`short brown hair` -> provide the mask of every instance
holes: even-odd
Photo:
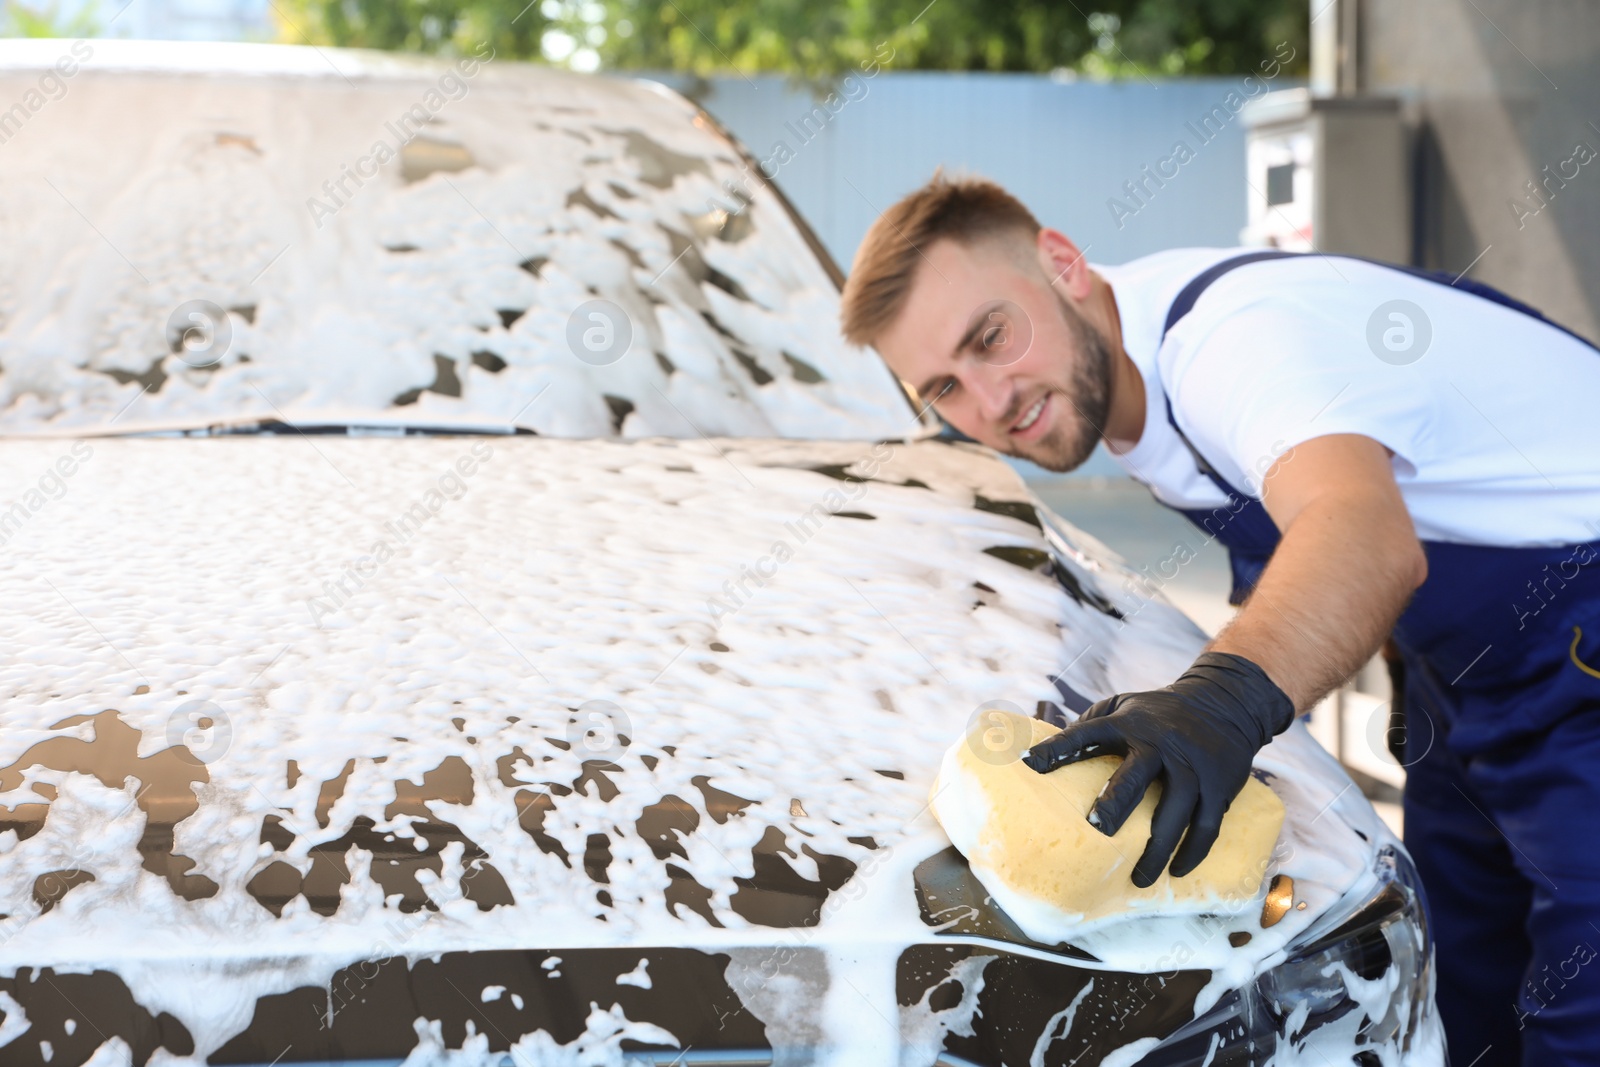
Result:
[[[924,249],[942,237],[968,245],[1009,229],[1035,239],[1042,226],[1020,201],[995,182],[980,178],[946,178],[941,167],[925,185],[909,194],[885,211],[871,226],[858,249],[842,293],[842,331],[851,344],[868,345],[895,320],[905,302],[915,270],[924,258]]]

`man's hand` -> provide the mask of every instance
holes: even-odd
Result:
[[[1254,663],[1236,654],[1205,652],[1172,684],[1157,691],[1118,695],[1093,705],[1074,723],[1023,756],[1028,766],[1039,773],[1102,754],[1123,755],[1123,762],[1106,783],[1087,820],[1108,837],[1116,833],[1158,776],[1165,782],[1153,819],[1149,842],[1131,877],[1139,889],[1153,884],[1177,849],[1171,868],[1174,877],[1186,876],[1200,864],[1216,841],[1225,811],[1246,783],[1255,753],[1293,721],[1294,707],[1288,696]]]
[[[1088,709],[1080,720],[1027,756],[1029,766],[1042,771],[1099,754],[1123,754],[1124,762],[1108,783],[1089,818],[1105,833],[1115,833],[1158,775],[1166,781],[1153,821],[1151,840],[1133,874],[1134,884],[1145,888],[1158,877],[1187,828],[1189,832],[1171,868],[1175,877],[1190,873],[1212,848],[1225,810],[1245,783],[1254,752],[1291,723],[1295,709],[1308,709],[1368,660],[1391,630],[1407,599],[1427,575],[1426,559],[1394,477],[1389,450],[1374,439],[1354,434],[1332,434],[1303,442],[1276,460],[1264,479],[1263,505],[1284,534],[1260,580],[1237,616],[1176,683],[1154,692],[1119,695]]]

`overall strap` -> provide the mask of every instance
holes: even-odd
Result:
[[[1192,308],[1203,291],[1219,278],[1237,268],[1261,261],[1314,255],[1329,258],[1351,259],[1398,272],[1474,295],[1523,314],[1552,327],[1599,351],[1594,343],[1571,329],[1546,317],[1541,311],[1485,283],[1436,270],[1390,263],[1366,257],[1271,249],[1241,254],[1219,262],[1195,277],[1180,291],[1170,307],[1162,331],[1162,339]]]
[[[1264,250],[1243,254],[1218,262],[1189,281],[1178,294],[1169,308],[1162,330],[1160,344],[1175,325],[1190,312],[1201,294],[1220,277],[1237,268],[1261,261],[1285,258],[1300,254],[1281,250]],[[1176,421],[1170,396],[1163,387],[1167,418],[1180,440],[1195,459],[1198,469],[1230,499],[1230,506],[1237,499],[1251,501],[1250,497],[1236,489],[1218,474],[1183,432]],[[1252,546],[1239,546],[1269,553],[1276,542],[1276,527],[1269,521],[1270,543]],[[1231,550],[1234,546],[1226,538],[1222,538]]]
[[[1225,496],[1228,503],[1218,508],[1175,508],[1211,539],[1219,540],[1228,550],[1231,576],[1230,604],[1240,605],[1259,579],[1280,539],[1280,533],[1261,501],[1237,489],[1221,476],[1192,443],[1177,423],[1170,397],[1163,388],[1167,421],[1195,461],[1197,467]],[[1231,270],[1251,263],[1294,255],[1280,250],[1266,250],[1240,255],[1217,263],[1191,280],[1179,293],[1170,307],[1162,331],[1161,340],[1193,307],[1200,294],[1216,280]]]
[[[1260,261],[1284,258],[1301,254],[1282,250],[1264,250],[1243,254],[1220,261],[1188,282],[1178,294],[1169,308],[1161,334],[1162,341],[1179,320],[1188,314],[1203,291],[1219,278],[1236,268]]]

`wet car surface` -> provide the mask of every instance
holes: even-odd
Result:
[[[1042,507],[992,452],[942,440],[876,358],[836,338],[837,273],[801,223],[704,114],[661,89],[481,61],[476,71],[356,54],[295,49],[94,43],[96,54],[0,162],[5,213],[43,250],[0,261],[0,449],[7,473],[0,582],[7,661],[0,670],[0,1057],[7,1063],[836,1063],[1151,1063],[1438,1062],[1427,937],[1408,859],[1337,766],[1298,726],[1263,752],[1257,772],[1284,796],[1290,821],[1248,913],[1076,944],[1032,944],[988,898],[927,812],[933,772],[976,710],[999,699],[1060,722],[1107,693],[1162,683],[1185,666],[1204,638],[1106,549]],[[428,119],[364,182],[322,189],[415,105]],[[66,42],[0,46],[0,84],[30,85]]]

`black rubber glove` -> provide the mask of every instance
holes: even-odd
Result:
[[[1118,695],[1098,702],[1056,736],[1032,748],[1023,758],[1029,767],[1042,773],[1088,758],[1110,754],[1124,757],[1088,815],[1088,821],[1107,836],[1115,834],[1159,775],[1165,784],[1153,817],[1150,840],[1131,877],[1139,889],[1153,884],[1177,849],[1170,871],[1177,878],[1192,872],[1215,844],[1226,809],[1247,781],[1255,752],[1293,722],[1294,708],[1290,698],[1253,662],[1234,654],[1206,652],[1172,684],[1156,691]]]

